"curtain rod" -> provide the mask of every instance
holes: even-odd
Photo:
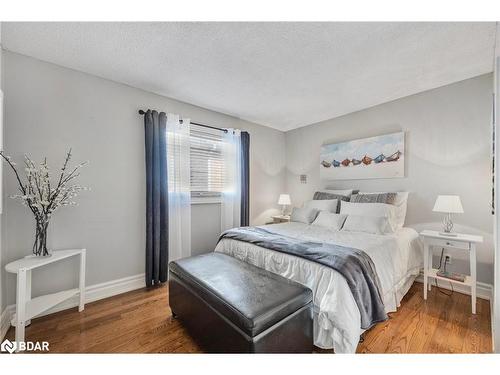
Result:
[[[190,123],[194,125],[221,131],[225,133],[229,132],[228,131],[227,129],[220,128],[212,126],[199,123],[193,122],[191,121]],[[146,113],[146,111],[142,110],[142,109],[137,112],[141,115],[145,115]],[[183,120],[180,120],[180,123],[183,123]]]

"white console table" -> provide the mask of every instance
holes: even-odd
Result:
[[[52,255],[47,257],[29,256],[20,259],[10,263],[5,266],[5,271],[17,274],[16,305],[16,313],[11,322],[15,329],[15,338],[16,342],[25,341],[25,326],[29,323],[30,319],[38,315],[56,305],[74,296],[79,294],[79,311],[84,310],[85,286],[85,277],[86,249],[73,249],[69,250],[61,250],[52,252]],[[64,259],[76,256],[80,256],[79,284],[78,288],[58,292],[31,299],[31,272],[33,270]]]

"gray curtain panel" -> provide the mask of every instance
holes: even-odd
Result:
[[[145,137],[146,185],[146,286],[152,286],[167,281],[168,259],[168,203],[167,160],[166,113],[148,110],[144,115]]]
[[[249,226],[249,182],[250,178],[249,167],[249,158],[250,136],[248,132],[241,132],[241,198],[241,207],[240,214],[241,212],[240,225],[243,226]]]

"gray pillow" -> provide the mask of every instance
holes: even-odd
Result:
[[[326,192],[322,191],[318,191],[314,193],[313,200],[328,200],[337,199],[347,201],[349,201],[349,196],[347,196],[331,193]]]
[[[357,203],[381,203],[390,204],[394,205],[396,201],[397,193],[372,193],[368,194],[356,194],[351,196],[350,202]]]
[[[291,215],[290,221],[295,222],[299,222],[307,224],[311,224],[315,219],[319,211],[320,210],[318,210],[314,208],[304,207],[302,208],[293,208]]]

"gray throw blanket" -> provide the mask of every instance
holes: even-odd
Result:
[[[365,252],[358,249],[350,248],[328,243],[307,241],[271,232],[262,228],[254,227],[242,227],[228,230],[223,233],[219,240],[226,238],[251,243],[261,247],[299,257],[318,263],[331,268],[340,273],[346,280],[361,314],[361,328],[368,329],[378,322],[385,321],[387,317],[381,296],[380,282],[372,260]]]

